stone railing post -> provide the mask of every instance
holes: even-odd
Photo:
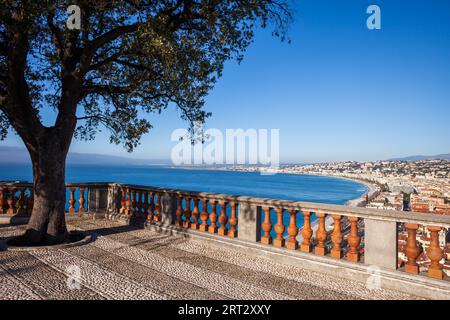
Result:
[[[88,213],[93,215],[93,217],[100,217],[106,214],[108,209],[108,196],[109,194],[108,185],[100,186],[102,185],[94,186],[89,186],[88,197]]]
[[[111,184],[108,186],[107,205],[107,214],[111,215],[115,215],[120,213],[119,212],[121,208],[121,203],[119,185],[115,184]]]
[[[365,264],[369,265],[373,265],[393,270],[397,269],[398,246],[397,235],[397,222],[365,219]]]
[[[239,207],[238,218],[238,232],[237,237],[238,239],[250,242],[256,242],[260,241],[261,237],[261,208],[244,200],[239,200],[237,203]]]
[[[174,225],[176,220],[177,202],[177,196],[174,194],[168,192],[164,192],[163,194],[162,192],[161,203],[161,211],[160,213],[161,217],[160,224],[165,226]]]

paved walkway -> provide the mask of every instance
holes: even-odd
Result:
[[[386,290],[368,290],[364,283],[347,280],[269,261],[262,258],[251,257],[242,253],[178,235],[166,235],[105,220],[89,220],[85,219],[70,223],[70,227],[94,231],[98,236],[94,242],[83,246],[61,249],[26,251],[0,251],[0,299],[177,299],[414,299],[414,297],[394,291]],[[81,286],[77,290],[68,285],[68,276],[78,269],[81,276]],[[23,232],[23,227],[0,227],[0,238],[9,236]]]

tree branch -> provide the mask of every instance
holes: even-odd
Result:
[[[94,52],[99,48],[103,46],[107,43],[112,41],[118,38],[123,35],[137,31],[140,25],[141,24],[137,23],[136,24],[121,26],[113,29],[109,31],[98,37],[90,42],[88,46],[89,46],[92,52]]]
[[[119,94],[124,94],[132,92],[135,88],[136,87],[130,86],[126,87],[120,86],[100,85],[87,85],[83,87],[83,92],[88,94],[91,93],[98,93]]]
[[[54,11],[51,11],[51,13],[47,15],[47,23],[52,34],[52,37],[58,52],[58,55],[61,60],[63,59],[63,43],[62,38],[61,31],[53,22],[54,15]]]
[[[93,64],[89,66],[89,70],[96,70],[112,62],[116,61],[117,57],[118,57],[122,54],[119,52],[117,52],[108,57],[103,59],[103,60]]]
[[[24,16],[18,14],[11,25],[7,25],[9,35],[8,52],[6,56],[7,74],[7,96],[3,98],[3,103],[0,104],[4,113],[7,117],[10,123],[28,146],[36,147],[38,134],[43,127],[36,111],[33,107],[30,95],[29,96],[30,89],[26,79],[27,56],[29,48],[29,42],[27,28],[24,21],[19,18]]]

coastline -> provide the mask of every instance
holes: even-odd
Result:
[[[375,197],[380,192],[380,188],[378,185],[362,180],[355,178],[351,178],[338,176],[326,175],[327,176],[339,178],[348,180],[356,182],[364,185],[367,187],[367,191],[359,197],[354,199],[348,200],[345,205],[351,207],[363,207],[367,204],[366,199],[367,196],[369,199],[369,201]]]
[[[348,200],[344,205],[351,207],[364,207],[367,203],[365,198],[373,199],[378,194],[380,190],[379,186],[373,183],[368,182],[364,180],[336,175],[313,174],[307,173],[277,172],[279,173],[291,175],[306,175],[337,178],[352,181],[363,185],[368,189],[363,194],[356,198]],[[204,168],[200,167],[176,167],[180,169],[195,170],[204,170],[219,171],[242,172],[259,172],[252,170],[235,170],[225,167],[208,167]]]

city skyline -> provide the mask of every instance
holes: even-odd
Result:
[[[381,9],[382,30],[368,30],[366,26],[366,8],[372,3],[364,1],[349,1],[344,5],[322,1],[299,1],[294,8],[294,21],[288,33],[292,43],[281,42],[270,35],[270,29],[257,31],[254,42],[249,48],[241,65],[231,62],[227,64],[224,74],[206,100],[206,110],[214,113],[204,127],[224,130],[228,128],[280,128],[280,162],[312,162],[358,160],[379,160],[421,154],[429,155],[447,153],[450,149],[447,141],[450,131],[448,126],[450,93],[447,89],[450,79],[450,48],[449,27],[445,20],[450,4],[437,1],[400,1],[395,3],[376,1]],[[142,140],[141,145],[130,155],[122,147],[109,144],[109,138],[105,130],[92,142],[73,141],[70,152],[116,155],[134,158],[169,159],[174,142],[170,141],[172,131],[185,126],[174,107],[159,114],[150,114],[154,128]],[[1,145],[24,146],[19,138],[12,135]],[[55,115],[47,112],[42,115],[45,122],[50,123]]]

